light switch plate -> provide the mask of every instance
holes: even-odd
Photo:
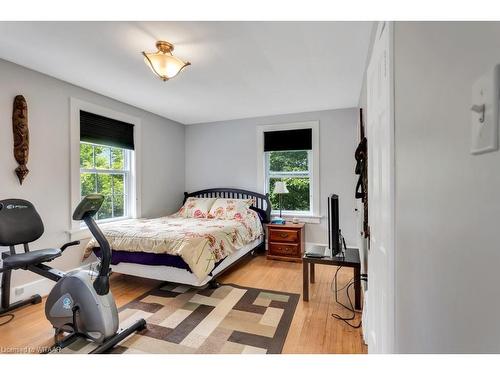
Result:
[[[487,73],[482,76],[473,84],[472,91],[472,100],[471,107],[474,106],[477,108],[484,105],[484,115],[483,122],[480,121],[483,116],[481,111],[475,111],[471,109],[471,154],[481,154],[498,150],[498,128],[499,124],[500,84],[500,63]]]

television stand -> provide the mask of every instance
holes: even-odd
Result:
[[[355,290],[354,306],[356,310],[361,310],[361,264],[358,249],[347,248],[345,251],[345,256],[323,257],[322,258],[303,256],[303,301],[309,301],[309,283],[315,283],[315,264],[321,264],[335,266],[340,266],[348,268],[353,268],[354,276],[354,292]]]

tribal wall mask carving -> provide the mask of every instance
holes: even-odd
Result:
[[[14,100],[12,120],[13,124],[14,146],[13,150],[15,159],[19,165],[15,170],[15,172],[18,177],[20,183],[22,186],[23,181],[29,172],[27,165],[29,154],[29,140],[28,117],[28,111],[26,99],[21,95],[17,95]]]

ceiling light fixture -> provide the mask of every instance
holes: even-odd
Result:
[[[156,44],[158,51],[154,53],[150,53],[142,52],[146,65],[148,65],[154,73],[164,81],[166,81],[176,76],[182,69],[191,64],[190,62],[185,62],[174,56],[172,52],[174,49],[174,45],[165,41],[158,41]]]

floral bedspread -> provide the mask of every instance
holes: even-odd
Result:
[[[198,218],[184,218],[176,214],[164,217],[152,219],[134,219],[113,223],[104,224],[100,226],[103,233],[108,240],[112,249],[122,251],[155,253],[160,254],[165,253],[180,256],[189,266],[194,274],[201,280],[205,279],[213,269],[216,263],[235,251],[258,238],[263,234],[262,225],[256,212],[248,209],[248,214],[240,219],[229,220]],[[93,237],[86,247],[84,259],[92,253],[92,249],[99,245]]]

